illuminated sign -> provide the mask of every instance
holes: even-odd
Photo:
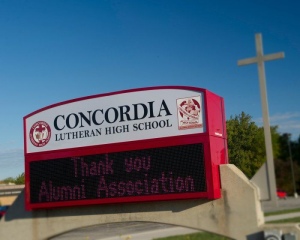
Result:
[[[221,189],[218,165],[227,163],[226,132],[223,99],[216,95],[204,89],[189,87],[153,87],[92,96],[71,100],[46,107],[24,117],[25,161],[25,187],[26,209],[47,208],[82,205],[181,199],[202,198],[215,199],[221,197]]]
[[[31,181],[30,190],[30,195],[31,203],[45,203],[75,200],[91,200],[96,199],[100,202],[112,202],[121,197],[126,201],[126,197],[139,196],[151,196],[154,200],[156,195],[168,199],[168,195],[176,194],[180,193],[197,195],[197,193],[206,192],[206,182],[204,168],[204,161],[203,148],[202,144],[187,145],[158,148],[115,153],[102,154],[56,159],[44,161],[35,161],[30,163],[30,177]]]

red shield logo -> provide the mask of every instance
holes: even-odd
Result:
[[[46,145],[50,140],[51,136],[51,129],[49,125],[49,124],[44,121],[38,121],[31,127],[29,135],[31,143],[35,146],[38,147],[42,147]]]
[[[202,128],[203,124],[201,116],[201,109],[202,111],[200,104],[200,96],[196,96],[196,97],[185,98],[181,99],[177,99],[178,118],[179,130],[189,129],[196,128]]]

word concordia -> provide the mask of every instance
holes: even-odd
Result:
[[[164,99],[160,104],[153,101],[145,103],[138,103],[130,105],[124,105],[116,107],[110,107],[106,109],[99,108],[94,110],[90,110],[83,112],[72,113],[65,115],[58,115],[54,118],[53,125],[55,129],[60,133],[55,133],[55,141],[61,141],[82,138],[95,137],[112,134],[126,132],[130,132],[129,122],[146,119],[150,119],[147,121],[139,124],[135,123],[132,126],[132,131],[156,129],[157,128],[172,127],[168,120],[155,120],[156,118],[167,117],[173,115],[170,111]],[[93,129],[84,129],[87,127],[96,127]],[[113,125],[119,123],[124,125]]]
[[[106,122],[110,124],[117,122],[131,121],[144,119],[145,117],[152,118],[158,117],[166,116],[172,115],[169,110],[166,103],[163,99],[159,108],[155,113],[154,105],[155,101],[148,102],[147,105],[143,103],[132,104],[132,107],[128,105],[122,105],[117,108],[111,107],[105,110],[101,109],[86,111],[86,113],[81,112],[77,113],[72,113],[66,116],[64,115],[59,115],[55,117],[54,121],[54,125],[55,129],[59,131],[64,129],[66,127],[72,129],[79,127],[80,128],[93,125],[99,126]]]

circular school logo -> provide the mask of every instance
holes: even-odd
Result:
[[[33,145],[37,147],[42,147],[46,145],[49,141],[51,137],[51,129],[49,125],[49,124],[44,121],[39,121],[32,125],[29,135],[30,139],[30,140]]]
[[[198,118],[198,117],[200,113],[200,105],[198,101],[192,98],[191,99],[187,99],[181,102],[180,106],[179,104],[180,109],[179,111],[182,118],[186,117],[187,120]]]
[[[179,130],[189,129],[196,128],[202,128],[203,126],[203,121],[202,117],[200,113],[201,111],[201,107],[200,103],[201,101],[200,96],[196,96],[194,97],[178,99],[177,98],[177,102],[178,116],[177,114],[178,120],[178,124]]]

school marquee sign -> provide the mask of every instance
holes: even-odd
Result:
[[[220,197],[220,187],[218,165],[227,162],[225,117],[223,99],[207,90],[193,87],[179,87],[171,86],[136,89],[79,98],[52,105],[36,111],[24,117],[26,208],[29,209],[94,204],[114,203],[197,198],[207,198],[212,199]]]

